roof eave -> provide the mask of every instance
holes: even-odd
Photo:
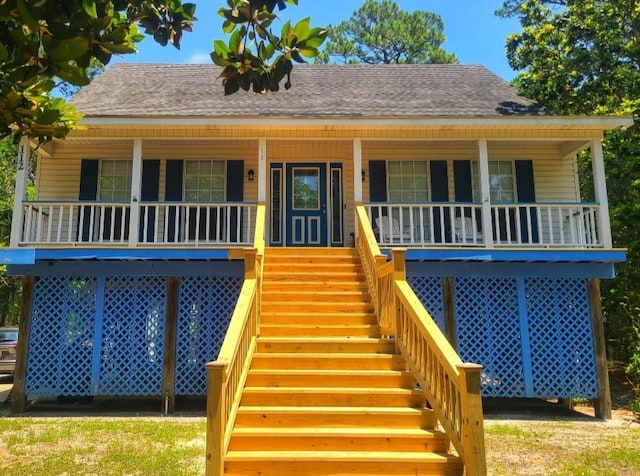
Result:
[[[312,127],[325,126],[347,127],[370,126],[414,126],[442,128],[468,127],[493,127],[498,126],[510,129],[558,127],[564,129],[579,129],[614,130],[630,127],[634,122],[632,116],[456,116],[436,116],[432,117],[422,116],[379,116],[375,117],[353,116],[278,116],[274,115],[252,116],[224,116],[214,117],[180,116],[145,117],[123,116],[95,116],[87,115],[79,123],[87,127],[148,126],[158,127],[167,126],[253,126]]]

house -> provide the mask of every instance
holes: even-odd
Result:
[[[36,199],[25,199],[26,166],[19,169],[11,247],[5,254],[11,274],[25,276],[25,322],[29,322],[22,374],[17,376],[16,409],[24,408],[24,400],[46,395],[153,396],[172,406],[176,396],[206,394],[205,363],[216,357],[244,283],[244,249],[253,247],[261,206],[264,211],[266,249],[309,248],[339,249],[355,247],[363,220],[384,253],[394,248],[406,248],[406,280],[463,360],[483,364],[482,393],[484,397],[596,398],[598,415],[606,416],[610,410],[598,282],[614,277],[614,264],[625,260],[625,251],[612,248],[601,143],[603,132],[630,125],[629,117],[557,116],[524,97],[484,67],[473,65],[296,65],[290,90],[267,95],[237,94],[224,98],[216,67],[203,65],[119,64],[111,67],[73,99],[85,129],[37,148]],[[593,201],[583,199],[577,155],[586,151],[592,156]],[[20,158],[23,166],[28,155],[23,141]]]

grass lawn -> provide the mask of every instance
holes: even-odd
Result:
[[[169,417],[139,417],[114,413],[112,417],[62,415],[27,417],[0,417],[0,461],[4,474],[37,476],[42,475],[200,475],[204,473],[205,431],[205,418],[201,416]],[[640,475],[640,422],[628,412],[607,423],[574,412],[568,416],[488,415],[485,423],[488,475],[550,475],[565,476]]]
[[[198,475],[204,473],[205,433],[206,418],[202,417],[167,418],[147,417],[133,417],[117,415],[113,417],[83,417],[79,416],[49,417],[10,417],[0,418],[0,458],[3,474],[18,475],[168,475]]]

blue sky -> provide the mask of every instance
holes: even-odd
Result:
[[[447,51],[455,53],[462,63],[472,63],[483,64],[506,80],[511,80],[516,74],[508,65],[505,54],[505,41],[508,34],[520,31],[520,26],[517,21],[499,18],[494,15],[494,11],[501,6],[503,0],[395,0],[400,7],[409,11],[418,9],[438,13],[444,19],[446,40],[444,47]],[[210,63],[209,54],[212,49],[213,39],[224,38],[220,28],[221,20],[217,14],[218,8],[227,2],[223,0],[195,0],[197,7],[196,15],[198,19],[193,32],[185,34],[180,52],[169,46],[163,48],[159,46],[150,38],[146,38],[139,46],[138,55],[115,58],[112,62]],[[312,16],[312,26],[324,26],[338,23],[349,18],[355,10],[361,6],[364,0],[299,0],[299,7],[288,7],[280,16],[296,21],[307,16]]]

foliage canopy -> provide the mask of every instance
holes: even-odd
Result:
[[[366,0],[362,6],[354,12],[351,18],[329,29],[329,40],[321,58],[325,62],[332,60],[347,63],[367,63],[371,64],[390,63],[458,63],[456,55],[445,52],[441,47],[445,40],[443,19],[435,13],[423,11],[408,12],[401,9],[393,0]]]
[[[83,86],[89,83],[95,71],[108,64],[114,54],[128,54],[136,52],[136,44],[147,34],[162,46],[170,44],[179,49],[183,33],[190,31],[195,20],[195,4],[174,0],[0,0],[0,138],[12,135],[16,138],[26,136],[42,142],[66,136],[75,126],[80,117],[63,99],[50,96],[58,80],[73,86]],[[310,27],[309,18],[293,26],[286,22],[278,36],[268,29],[275,18],[274,9],[286,7],[284,0],[227,0],[228,8],[220,8],[220,14],[226,18],[223,31],[231,34],[228,43],[216,40],[211,59],[225,67],[222,77],[226,94],[252,87],[256,92],[276,91],[281,80],[286,76],[285,88],[290,86],[289,75],[293,61],[302,62],[304,57],[314,57],[327,34],[325,30]],[[289,4],[297,4],[297,0],[286,0]]]
[[[640,112],[640,9],[637,0],[530,0],[526,2],[506,0],[498,13],[505,16],[518,16],[523,30],[507,38],[508,60],[514,69],[522,70],[516,81],[522,92],[560,114],[623,114],[637,117]],[[614,356],[626,361],[640,341],[640,292],[637,285],[640,280],[640,158],[640,129],[637,123],[627,130],[608,133],[603,144],[607,171],[608,191],[614,246],[628,247],[627,262],[618,267],[618,279],[603,282],[603,306],[607,319],[607,335],[614,343]],[[586,170],[590,169],[589,156],[583,156],[581,166]],[[584,196],[588,199],[590,187],[585,187]]]

